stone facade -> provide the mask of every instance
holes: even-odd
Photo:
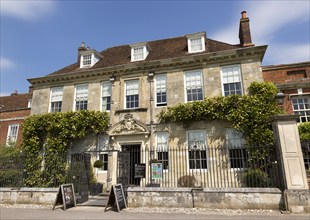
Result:
[[[46,76],[28,80],[34,88],[33,95],[33,106],[31,114],[40,114],[50,112],[52,104],[52,88],[61,86],[61,112],[75,111],[76,84],[87,84],[87,109],[102,111],[103,98],[102,82],[111,83],[110,96],[111,106],[109,111],[111,129],[105,133],[104,138],[97,136],[90,136],[73,144],[69,152],[89,152],[93,153],[92,164],[106,150],[122,150],[124,146],[138,146],[142,150],[148,149],[152,151],[156,150],[157,136],[158,132],[166,132],[169,137],[167,141],[169,148],[188,145],[188,131],[203,131],[205,135],[205,145],[212,147],[225,144],[225,129],[231,127],[228,122],[220,121],[196,122],[188,126],[182,126],[178,124],[161,124],[157,116],[163,109],[187,102],[188,93],[187,88],[186,74],[190,71],[196,71],[194,77],[188,79],[188,86],[199,84],[202,94],[201,100],[205,97],[212,97],[224,95],[223,68],[231,67],[235,72],[230,72],[230,78],[225,79],[232,83],[237,79],[239,94],[246,94],[251,82],[263,82],[263,77],[261,67],[261,62],[265,53],[267,46],[254,46],[251,41],[249,26],[249,20],[243,12],[241,22],[242,22],[240,36],[242,40],[239,45],[232,45],[212,40],[206,37],[206,32],[167,39],[142,43],[150,49],[146,59],[142,61],[132,62],[131,55],[131,45],[127,45],[109,48],[99,53],[94,50],[89,50],[89,53],[96,53],[100,58],[97,63],[87,68],[81,68],[80,61]],[[117,183],[117,152],[107,152],[108,156],[108,171],[96,170],[97,178],[107,186]],[[156,78],[163,73],[166,77],[165,86],[166,105],[158,107],[156,102],[157,96]],[[136,88],[139,105],[132,107],[127,107],[128,101],[126,98],[127,83],[134,80]],[[188,52],[187,36],[203,38],[205,51],[194,53]],[[79,57],[88,52],[84,44],[78,49]],[[147,170],[147,177],[139,185],[145,185],[149,179]],[[109,147],[101,149],[102,143],[101,139]],[[196,94],[197,90],[193,87],[192,92]],[[139,162],[148,163],[147,159]],[[188,165],[182,164],[186,170]],[[199,83],[195,77],[199,77]]]

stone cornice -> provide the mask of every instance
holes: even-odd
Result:
[[[118,75],[129,74],[133,72],[146,72],[163,69],[163,70],[179,68],[185,68],[194,67],[198,65],[205,65],[217,63],[228,62],[237,62],[241,60],[249,59],[254,58],[258,58],[262,60],[266,50],[268,46],[264,45],[262,46],[248,47],[244,48],[228,50],[210,53],[201,53],[193,54],[186,56],[167,59],[134,63],[102,68],[92,69],[81,69],[74,71],[66,73],[51,75],[35,78],[27,79],[34,87],[69,82],[84,81],[106,76],[107,78],[112,75]]]

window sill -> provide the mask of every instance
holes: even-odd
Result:
[[[137,112],[145,112],[149,109],[147,108],[135,108],[131,109],[125,109],[115,110],[116,115],[117,114],[122,113]]]

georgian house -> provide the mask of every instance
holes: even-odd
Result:
[[[88,152],[92,154],[92,162],[97,159],[103,160],[104,166],[96,171],[98,180],[106,186],[119,182],[117,178],[121,176],[128,178],[131,185],[146,185],[149,180],[149,169],[146,168],[146,178],[134,178],[134,165],[145,164],[148,168],[149,158],[143,154],[149,150],[157,160],[163,164],[163,168],[165,175],[178,175],[180,166],[191,172],[199,170],[208,171],[213,170],[207,161],[216,160],[203,147],[210,148],[216,143],[226,145],[233,143],[236,148],[240,148],[243,141],[242,136],[231,128],[229,123],[221,121],[201,122],[194,123],[187,127],[174,124],[161,124],[157,116],[163,109],[184,103],[202,100],[206,97],[225,96],[232,94],[245,94],[252,81],[263,82],[261,64],[267,45],[257,46],[252,43],[248,17],[243,10],[240,21],[239,36],[240,44],[234,45],[208,38],[207,32],[193,33],[171,38],[111,47],[99,52],[94,49],[87,48],[83,42],[77,52],[77,61],[74,63],[43,77],[28,79],[34,88],[31,115],[52,112],[61,112],[87,110],[107,111],[110,115],[110,128],[108,132],[98,135],[92,135],[73,144],[69,153],[77,153]],[[193,147],[198,148],[199,153],[194,155],[188,150],[183,154],[176,155],[168,154],[168,150],[181,146]],[[121,158],[118,154],[109,150],[131,152],[130,156]],[[241,160],[232,152],[227,160],[231,162]],[[173,163],[176,157],[185,158],[183,165]],[[231,169],[243,167],[240,161],[235,167],[231,164]]]
[[[4,96],[0,97],[0,145],[15,146],[19,147],[22,142],[22,124],[25,118],[30,115],[32,94],[31,93],[19,94],[18,95],[17,91],[8,96]]]

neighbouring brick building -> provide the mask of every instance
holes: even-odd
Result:
[[[264,80],[269,82],[273,82],[277,87],[285,96],[283,106],[284,111],[290,114],[300,114],[299,122],[310,122],[310,61],[306,62],[287,64],[276,65],[264,66],[262,67]]]
[[[20,146],[22,139],[22,127],[21,125],[26,117],[30,115],[32,94],[31,93],[21,94],[14,92],[10,96],[6,96],[0,97],[0,144],[3,145],[7,144],[8,145],[12,144],[13,145]]]
[[[111,121],[111,127],[108,132],[98,135],[92,135],[73,144],[70,150],[70,154],[88,152],[92,154],[92,162],[97,159],[103,160],[104,164],[101,170],[96,169],[97,179],[106,186],[119,182],[118,177],[120,176],[132,185],[144,186],[150,180],[150,171],[146,168],[146,178],[134,179],[134,164],[145,164],[149,168],[149,160],[143,153],[147,149],[151,151],[156,159],[162,164],[165,175],[179,177],[182,170],[194,173],[199,171],[211,181],[200,182],[200,186],[205,186],[212,181],[216,182],[216,174],[222,172],[227,174],[226,181],[233,182],[238,180],[234,178],[237,171],[244,168],[241,156],[243,144],[242,135],[231,128],[231,123],[223,121],[202,121],[186,126],[160,123],[156,116],[165,108],[183,103],[202,100],[206,97],[224,96],[232,94],[246,94],[248,86],[253,82],[263,82],[263,77],[261,65],[267,46],[256,46],[252,43],[248,19],[244,11],[240,20],[239,34],[240,44],[234,45],[214,40],[207,37],[206,32],[200,32],[172,38],[132,44],[112,47],[99,52],[94,49],[86,48],[84,42],[78,49],[77,62],[43,77],[34,78],[29,80],[33,87],[33,97],[31,114],[41,114],[51,112],[61,112],[87,110],[107,111],[110,115]],[[187,149],[178,157],[182,164],[176,164],[168,150],[181,146]],[[223,146],[227,149],[220,155],[209,155],[206,150],[215,147]],[[127,158],[118,158],[118,154],[106,150],[117,150],[132,153]],[[224,167],[210,165],[211,161],[219,160],[229,165]]]

